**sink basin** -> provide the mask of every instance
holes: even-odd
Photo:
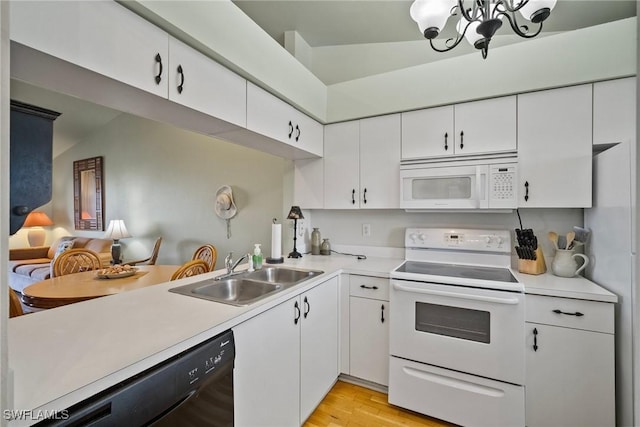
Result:
[[[168,291],[180,294],[238,306],[245,306],[258,301],[282,290],[314,277],[323,273],[323,271],[313,270],[301,270],[286,268],[267,267],[253,272],[244,272],[236,273],[231,277],[227,277],[221,280],[209,279],[170,289]]]
[[[169,289],[170,291],[182,294],[201,298],[232,305],[243,306],[259,300],[281,289],[281,285],[272,283],[249,280],[242,278],[230,278],[217,281],[212,279],[176,288]]]
[[[322,271],[302,270],[297,270],[285,268],[268,267],[247,274],[245,277],[249,279],[262,281],[270,283],[276,283],[288,285],[289,284],[296,284],[303,281],[323,273]]]

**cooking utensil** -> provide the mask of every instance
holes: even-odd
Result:
[[[587,244],[591,233],[591,229],[579,227],[574,225],[573,230],[576,233],[575,238],[575,242],[580,242],[583,244]]]
[[[572,245],[576,235],[577,234],[573,231],[571,231],[567,233],[566,238],[566,249],[568,250],[572,248]]]
[[[548,237],[554,245],[555,249],[557,250],[559,249],[558,244],[558,235],[557,233],[553,231],[549,231],[548,233]]]

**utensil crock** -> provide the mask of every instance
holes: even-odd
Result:
[[[551,268],[554,275],[562,277],[574,277],[584,270],[589,263],[589,258],[585,255],[580,253],[576,253],[572,250],[557,249],[552,263]],[[583,258],[583,263],[579,268],[576,258]]]

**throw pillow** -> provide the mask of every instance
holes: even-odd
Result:
[[[74,240],[65,240],[67,241],[63,241],[59,244],[53,259],[55,260],[59,255],[68,250],[73,248],[74,244]]]

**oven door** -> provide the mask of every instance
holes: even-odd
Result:
[[[390,304],[390,355],[520,385],[524,383],[525,315],[524,294],[512,292],[393,279],[391,283]]]

